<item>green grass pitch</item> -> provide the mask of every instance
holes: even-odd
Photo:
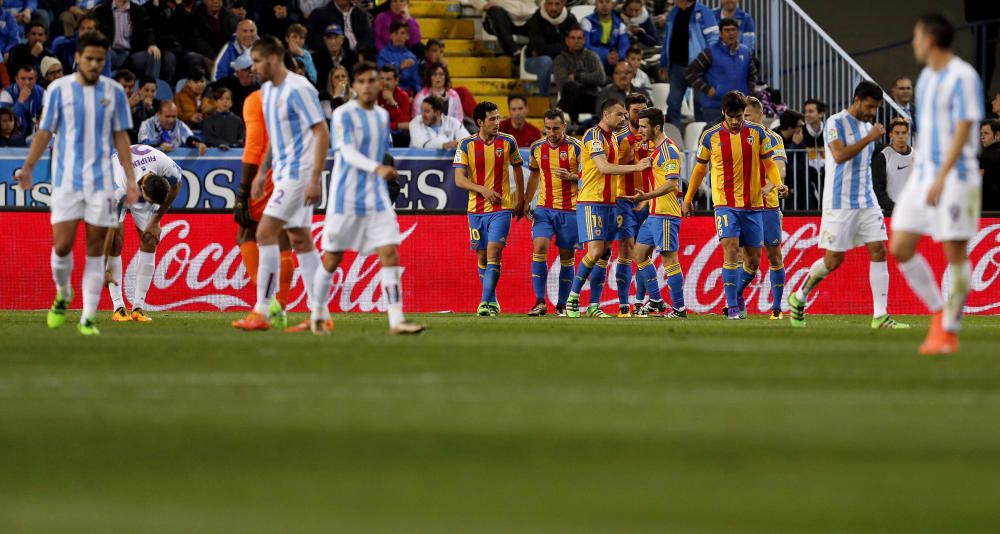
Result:
[[[44,327],[44,313],[2,312],[0,318],[0,527],[3,532],[224,532],[257,533],[292,532],[542,532],[989,532],[1000,524],[1000,371],[998,317],[968,317],[960,356],[927,358],[915,354],[929,321],[913,316],[911,331],[870,331],[867,317],[810,316],[807,330],[759,317],[733,324],[711,315],[678,322],[661,319],[533,319],[508,314],[496,320],[448,315],[417,316],[431,328],[418,338],[388,337],[382,314],[340,315],[333,337],[237,332],[228,326],[236,314],[159,313],[154,324],[113,324],[102,311],[100,339],[81,338],[70,323],[56,332]]]

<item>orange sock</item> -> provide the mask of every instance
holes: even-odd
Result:
[[[259,253],[256,241],[247,241],[239,245],[241,255],[245,269],[250,278],[253,285],[256,286],[256,281],[259,262]]]
[[[284,308],[288,302],[288,298],[295,268],[295,255],[293,251],[289,250],[281,252],[281,259],[279,281],[279,288],[275,298]]]

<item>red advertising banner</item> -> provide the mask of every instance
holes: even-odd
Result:
[[[228,214],[169,214],[165,217],[154,279],[146,301],[151,311],[179,310],[228,311],[246,310],[252,305],[256,294],[244,269],[235,239],[236,227]],[[418,312],[450,311],[473,312],[481,292],[474,253],[469,251],[467,218],[463,215],[400,215],[399,221],[404,240],[400,249],[406,310]],[[42,309],[50,306],[53,292],[49,263],[51,238],[48,213],[0,212],[0,227],[8,229],[8,236],[0,245],[0,266],[4,282],[0,287],[0,309]],[[721,255],[711,217],[697,217],[683,221],[680,256],[685,278],[685,296],[688,309],[696,313],[714,313],[722,306]],[[812,294],[812,313],[861,314],[871,313],[868,261],[864,249],[849,252],[845,263]],[[970,244],[972,291],[967,304],[967,313],[1000,313],[1000,219],[983,219],[979,233]],[[330,306],[336,312],[365,312],[382,310],[377,257],[348,254],[334,277]],[[530,222],[514,223],[503,261],[498,296],[505,313],[525,313],[534,303],[530,272],[531,252]],[[816,247],[819,233],[819,217],[788,217],[783,220],[786,236],[783,246],[788,289],[797,288],[822,251]],[[900,314],[926,312],[890,259],[890,312]],[[130,220],[126,222],[124,257],[126,302],[132,296],[138,238]],[[766,276],[760,276],[747,293],[751,313],[766,313],[770,306],[770,287]],[[939,247],[926,238],[920,248],[940,278],[945,266]],[[553,303],[557,295],[558,259],[553,249],[549,259],[548,299]],[[296,271],[291,297],[291,310],[306,311],[302,279]],[[74,286],[79,290],[84,254],[81,229],[75,251]],[[605,305],[613,306],[618,300],[612,265],[603,297]],[[322,228],[322,217],[315,217],[313,231],[317,238]],[[110,299],[105,292],[100,309],[110,309]],[[78,295],[73,307],[81,305]],[[661,286],[666,284],[661,270]]]

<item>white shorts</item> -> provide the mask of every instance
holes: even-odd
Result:
[[[144,202],[130,207],[123,207],[119,219],[119,223],[124,222],[125,218],[126,212],[131,213],[133,221],[140,232],[145,230],[149,224],[150,218],[159,210],[159,205],[152,204]]]
[[[887,240],[886,227],[882,211],[878,208],[862,208],[860,209],[828,209],[823,211],[818,246],[820,248],[836,252],[845,252],[871,242],[883,242]]]
[[[313,211],[313,206],[307,206],[304,202],[305,191],[309,180],[284,180],[275,183],[273,191],[262,214],[281,220],[285,222],[285,228],[296,228],[311,227],[311,222]]]
[[[916,176],[911,176],[901,193],[893,211],[891,223],[892,230],[930,236],[936,241],[968,241],[977,234],[981,209],[981,181],[973,178],[963,182],[949,177],[946,182],[937,206],[929,206],[926,201],[927,193],[933,181],[933,176],[918,180]]]
[[[112,190],[91,192],[87,193],[66,188],[54,188],[51,199],[51,211],[50,220],[51,224],[83,219],[89,225],[104,227],[116,227],[118,220],[118,203],[114,198]]]
[[[334,214],[328,211],[325,222],[323,233],[322,248],[324,252],[337,252],[352,250],[364,255],[372,254],[376,248],[389,245],[398,245],[401,240],[395,212],[390,210],[375,212],[360,216],[351,214]]]

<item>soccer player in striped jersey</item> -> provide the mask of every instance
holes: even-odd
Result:
[[[575,208],[578,189],[580,157],[582,149],[580,141],[565,134],[566,122],[562,109],[554,108],[546,111],[543,117],[545,138],[533,143],[530,149],[529,176],[525,197],[529,203],[538,193],[538,199],[533,212],[532,223],[533,250],[531,271],[536,303],[529,312],[529,316],[545,315],[547,308],[545,298],[548,273],[547,254],[554,234],[559,249],[560,265],[556,314],[565,317],[565,306],[574,277],[574,256],[578,243]]]
[[[335,159],[331,177],[323,234],[323,268],[317,270],[313,283],[316,301],[312,308],[311,322],[313,334],[326,334],[327,305],[334,272],[340,264],[345,250],[352,250],[364,255],[377,253],[381,264],[381,289],[387,305],[390,334],[418,334],[427,329],[425,325],[409,322],[404,317],[401,281],[403,269],[399,264],[398,247],[401,241],[396,215],[389,194],[387,182],[397,177],[396,169],[382,163],[390,144],[389,116],[386,110],[376,105],[380,89],[377,67],[371,63],[360,63],[352,69],[352,87],[355,98],[335,110],[331,119],[332,147]]]
[[[922,126],[917,141],[915,167],[893,211],[891,249],[908,284],[933,314],[930,330],[919,350],[921,354],[941,354],[957,352],[959,348],[958,335],[963,309],[970,287],[970,267],[967,255],[967,244],[978,232],[983,179],[977,170],[977,140],[972,131],[984,116],[981,82],[974,69],[950,50],[955,30],[943,15],[935,13],[921,16],[915,25],[912,45],[917,60],[925,65],[917,83],[916,104],[916,122]],[[950,283],[947,300],[943,299],[938,283],[926,260],[915,251],[922,235],[929,235],[941,244],[948,264]]]
[[[591,292],[587,315],[593,317],[610,317],[600,309],[600,298],[605,283],[607,262],[611,254],[611,246],[616,234],[616,223],[615,214],[617,175],[646,170],[652,165],[648,157],[641,160],[636,165],[622,165],[618,163],[620,153],[613,133],[621,128],[625,119],[625,107],[620,100],[610,99],[602,103],[600,122],[586,132],[582,145],[582,181],[577,200],[577,220],[579,240],[587,245],[587,253],[582,260],[574,279],[573,287],[567,300],[566,310],[569,317],[580,317],[579,296],[584,284],[589,280]]]
[[[456,150],[454,161],[455,181],[458,187],[469,191],[468,213],[471,249],[476,252],[480,277],[482,281],[482,297],[476,312],[480,316],[497,316],[500,312],[496,291],[501,270],[502,253],[507,241],[512,215],[518,220],[524,215],[524,181],[521,158],[516,141],[512,136],[499,132],[500,115],[496,103],[485,101],[475,107],[473,117],[480,129],[477,134],[461,140]],[[509,167],[513,166],[515,179],[515,193],[510,190]]]
[[[649,213],[648,204],[637,204],[628,199],[642,189],[644,177],[643,172],[631,172],[617,176],[616,191],[616,236],[618,240],[618,257],[616,262],[615,277],[619,303],[618,318],[629,317],[633,315],[629,302],[629,294],[632,281],[632,252],[639,230]],[[615,134],[621,164],[628,165],[649,156],[638,132],[639,113],[650,105],[648,99],[643,93],[631,93],[625,99],[627,119],[623,128]],[[645,289],[642,284],[637,284],[636,295],[637,302],[635,309],[640,309],[639,301],[645,297]]]
[[[639,113],[639,135],[646,148],[653,147],[649,155],[653,163],[651,168],[644,171],[644,187],[649,187],[648,193],[641,190],[627,198],[637,204],[647,201],[652,201],[649,215],[640,228],[634,250],[634,259],[638,266],[637,286],[645,286],[650,299],[638,310],[637,315],[664,314],[666,306],[661,296],[657,271],[652,261],[654,251],[659,250],[667,276],[667,284],[671,295],[672,309],[664,315],[673,318],[686,318],[687,314],[684,302],[684,280],[678,257],[681,216],[681,206],[678,200],[681,159],[681,149],[663,133],[664,115],[658,108],[648,108]]]
[[[870,259],[869,277],[873,303],[873,317],[870,324],[872,329],[883,328],[905,329],[910,326],[896,321],[887,312],[889,276],[886,260],[886,228],[884,218],[872,186],[871,159],[876,145],[886,132],[882,124],[872,124],[884,93],[878,85],[870,81],[861,81],[855,89],[851,106],[827,119],[825,135],[825,181],[823,195],[823,210],[818,247],[825,250],[824,257],[813,263],[807,276],[796,292],[789,296],[790,322],[793,327],[805,327],[805,311],[808,296],[822,280],[841,265],[847,251],[864,245]]]
[[[83,280],[83,309],[77,331],[84,335],[99,335],[94,320],[104,280],[103,246],[108,229],[117,225],[117,204],[113,196],[114,189],[111,153],[115,148],[125,173],[125,204],[130,207],[138,200],[138,190],[133,171],[127,131],[132,128],[131,114],[124,91],[117,82],[101,75],[109,46],[109,40],[98,32],[81,34],[75,55],[77,72],[52,82],[46,92],[42,118],[22,168],[15,178],[23,190],[31,188],[33,168],[55,135],[55,144],[51,162],[52,171],[51,221],[53,233],[53,247],[50,259],[57,295],[47,317],[49,328],[57,328],[65,323],[66,310],[73,297],[70,279],[73,267],[72,252],[77,229],[82,219],[86,228],[86,256]]]
[[[265,38],[256,42],[251,49],[254,71],[262,82],[261,97],[270,146],[251,186],[251,196],[256,199],[263,196],[267,180],[267,172],[273,167],[272,177],[274,188],[257,228],[259,263],[257,278],[257,301],[253,309],[244,319],[232,322],[234,327],[245,330],[265,330],[270,328],[269,312],[271,301],[275,295],[280,267],[279,233],[285,232],[297,256],[310,308],[315,303],[312,281],[321,262],[314,246],[311,231],[313,205],[320,201],[321,191],[320,179],[325,163],[329,134],[316,89],[304,77],[289,71],[283,63],[284,47],[276,38]],[[333,329],[327,311],[324,315],[326,329]]]
[[[715,221],[724,259],[722,277],[726,302],[728,319],[743,319],[747,317],[738,304],[740,289],[756,276],[763,239],[763,191],[761,185],[761,174],[774,164],[772,142],[762,125],[745,122],[743,116],[746,105],[746,97],[738,91],[731,91],[722,98],[723,122],[706,130],[699,141],[697,160],[682,210],[685,217],[693,214],[692,199],[711,165],[712,199],[715,211]],[[743,269],[739,268],[740,247],[745,250]]]

